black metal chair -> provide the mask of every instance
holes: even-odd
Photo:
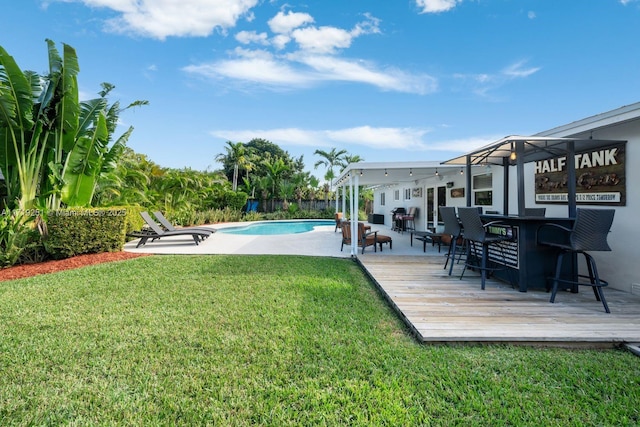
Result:
[[[460,279],[462,279],[467,267],[480,270],[481,276],[481,289],[485,290],[485,282],[487,277],[487,273],[492,273],[497,270],[501,270],[506,269],[506,260],[503,266],[489,265],[488,261],[489,247],[493,245],[499,246],[499,252],[504,260],[505,258],[504,250],[500,244],[504,242],[512,239],[510,236],[493,234],[487,232],[487,227],[499,223],[499,221],[494,221],[484,224],[480,217],[480,213],[477,208],[458,208],[458,213],[464,232],[464,237],[468,246],[468,255]],[[481,253],[477,253],[479,248],[481,248]]]
[[[455,212],[455,207],[449,207],[441,206],[439,209],[441,217],[444,223],[444,229],[442,234],[450,236],[450,241],[448,253],[446,255],[446,261],[444,266],[444,270],[449,265],[449,276],[452,275],[452,271],[456,256],[456,251],[458,251],[458,263],[464,253],[465,248],[463,237],[463,231],[459,221]],[[458,240],[462,240],[461,244]],[[451,261],[450,266],[449,261]]]
[[[577,209],[576,218],[572,229],[551,223],[541,225],[538,232],[545,227],[553,227],[564,233],[567,238],[567,242],[542,241],[538,238],[538,243],[556,248],[558,253],[554,278],[549,278],[553,281],[550,302],[554,303],[559,284],[563,283],[575,286],[581,285],[592,287],[596,299],[602,303],[606,312],[610,313],[602,288],[608,286],[608,282],[600,278],[595,261],[587,251],[612,251],[607,242],[607,236],[610,230],[615,213],[615,209]],[[577,278],[571,279],[561,279],[564,255],[573,253],[584,255],[588,271],[588,275],[577,274]],[[590,280],[585,282],[581,278]]]
[[[525,208],[524,211],[524,215],[527,217],[544,217],[546,214],[546,208]]]

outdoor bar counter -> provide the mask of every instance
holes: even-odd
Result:
[[[484,223],[496,222],[488,231],[493,233],[507,235],[512,232],[513,240],[502,243],[507,269],[494,272],[496,277],[507,282],[514,281],[520,292],[525,292],[530,288],[546,289],[547,278],[554,276],[557,252],[552,248],[537,244],[537,234],[541,225],[548,223],[557,224],[569,228],[573,227],[574,219],[533,216],[510,216],[485,214],[480,216]],[[563,233],[559,233],[557,228],[546,227],[540,230],[540,237],[547,241],[563,241]],[[499,264],[505,264],[499,249],[490,246],[489,259]],[[564,266],[569,271],[575,271],[575,266]]]

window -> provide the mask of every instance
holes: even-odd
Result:
[[[487,173],[473,176],[473,185],[472,183],[474,198],[474,204],[480,206],[489,206],[493,204],[492,197],[492,173]]]
[[[482,206],[491,206],[492,204],[492,192],[493,191],[490,190],[486,191],[480,191],[474,192],[474,201],[475,205]]]
[[[395,201],[399,201],[400,199],[400,190],[394,190],[394,199]]]
[[[404,191],[404,200],[411,200],[411,189],[409,188],[405,188]]]
[[[380,195],[380,206],[385,206],[386,198],[386,194],[385,192],[381,192]]]

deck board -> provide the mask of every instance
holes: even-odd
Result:
[[[455,265],[452,276],[448,276],[441,257],[407,256],[358,256],[360,263],[393,307],[421,342],[461,342],[484,343],[495,342],[540,345],[595,347],[640,342],[640,297],[605,287],[605,295],[611,310],[610,314],[605,313],[602,304],[596,300],[590,288],[581,286],[579,293],[559,292],[553,305],[549,301],[550,294],[542,290],[531,290],[522,293],[505,283],[491,279],[487,281],[485,290],[481,290],[479,276],[473,272],[466,272],[464,277],[460,280],[461,265]]]

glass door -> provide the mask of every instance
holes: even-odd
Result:
[[[432,187],[426,189],[426,202],[427,222],[426,227],[427,225],[427,229],[432,231],[435,229],[434,222],[434,217],[435,195],[435,189]]]

